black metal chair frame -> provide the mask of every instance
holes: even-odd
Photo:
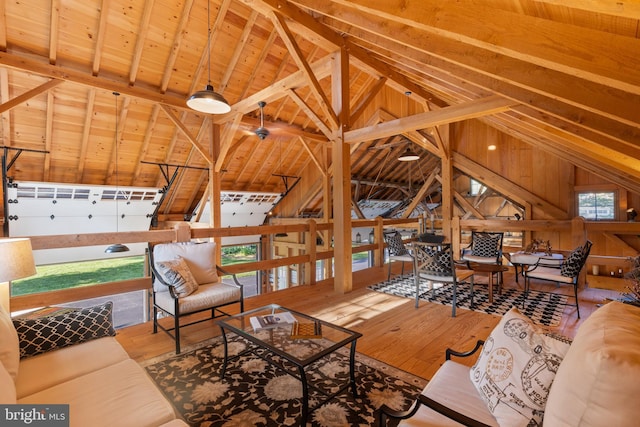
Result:
[[[244,312],[244,293],[243,286],[237,279],[236,275],[227,271],[216,264],[217,271],[220,277],[225,276],[231,276],[234,283],[227,285],[236,286],[240,289],[240,299],[186,313],[180,313],[179,306],[179,298],[176,293],[173,286],[167,283],[162,279],[162,275],[156,269],[153,257],[153,244],[149,244],[148,256],[152,282],[151,292],[153,325],[153,333],[156,334],[159,328],[176,341],[176,354],[180,354],[181,350],[180,341],[180,328],[182,328],[225,316],[232,315],[220,309],[223,307],[239,303],[240,305],[240,312]],[[174,311],[175,315],[156,304],[156,292],[154,287],[155,279],[163,285],[168,287],[174,302]],[[199,313],[203,312],[211,310],[211,316],[181,324],[179,319]],[[174,319],[173,327],[166,327],[158,322],[158,316],[159,312]]]
[[[539,267],[558,269],[558,276],[560,276],[560,270],[570,260],[566,259],[560,264],[557,260],[542,257],[541,256],[536,264],[528,267],[524,272],[525,280],[525,288],[523,304],[523,309],[527,299],[530,289],[530,282],[531,278],[528,274],[534,272]],[[587,240],[582,247],[582,256],[579,262],[579,268],[574,276],[572,276],[572,285],[574,289],[575,304],[567,304],[570,305],[575,305],[578,319],[580,319],[578,291],[578,279],[582,270],[583,270],[589,255],[592,245],[591,241]],[[542,277],[532,277],[537,280],[545,280],[555,282],[559,285],[568,285],[569,283]]]
[[[394,230],[395,231],[386,231],[383,233],[383,237],[387,246],[388,253],[389,257],[388,268],[388,276],[387,281],[391,280],[391,261],[395,259],[402,262],[401,277],[404,277],[404,262],[411,262],[413,267],[413,257],[402,243],[403,247],[406,252],[405,254],[396,254],[394,248],[389,243],[389,239],[393,236],[399,236],[401,240],[401,235],[398,231]],[[404,259],[401,258],[406,256],[406,258]]]
[[[453,287],[452,306],[452,317],[456,316],[457,290],[458,278],[457,278],[455,266],[462,264],[453,258],[453,250],[450,243],[437,243],[413,242],[414,252],[414,274],[416,290],[416,296],[415,307],[419,308],[420,280],[423,279],[433,282],[443,278],[452,280],[442,280],[447,283],[451,283]],[[450,256],[450,260],[449,265],[441,267],[447,267],[446,271],[429,270],[424,268],[430,263],[437,262],[442,253],[448,251]],[[470,293],[471,295],[470,308],[474,309],[474,287],[473,276],[470,276]],[[435,295],[435,290],[432,285],[432,295]]]
[[[466,426],[475,427],[490,427],[485,424],[456,411],[422,394],[420,394],[412,406],[412,407],[404,411],[396,411],[383,404],[379,410],[379,426],[382,427],[386,426],[389,419],[397,420],[410,418],[416,414],[422,404],[439,413],[453,420]],[[461,352],[447,348],[445,352],[445,359],[450,361],[452,356],[461,357],[468,357],[473,355],[482,348],[484,341],[479,339],[472,350],[465,352]]]

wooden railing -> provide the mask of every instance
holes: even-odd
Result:
[[[178,223],[173,228],[138,232],[98,233],[67,235],[30,236],[33,250],[77,247],[120,243],[161,242],[174,241],[179,242],[198,239],[253,235],[262,235],[267,242],[278,233],[297,233],[300,237],[296,245],[302,254],[292,256],[225,266],[232,274],[270,270],[282,266],[305,265],[302,283],[316,284],[316,261],[330,259],[335,255],[329,243],[333,227],[331,223],[319,223],[312,219],[306,219],[299,222],[280,225],[215,229],[211,228],[190,228],[187,223]],[[451,231],[454,253],[460,253],[463,234],[472,230],[525,232],[525,241],[530,241],[530,235],[541,235],[554,242],[554,249],[569,250],[595,235],[625,235],[640,236],[640,223],[614,222],[587,222],[581,218],[565,221],[536,220],[530,221],[482,220],[462,220],[454,217]],[[141,278],[70,289],[11,297],[11,307],[13,311],[110,295],[150,288],[150,276]],[[373,251],[374,266],[383,266],[384,260],[383,229],[397,227],[418,230],[420,226],[427,228],[417,219],[377,219],[353,220],[352,227],[371,228],[374,232],[374,243],[358,245],[354,252]],[[624,254],[604,254],[595,250],[589,258],[589,264],[599,264],[609,268],[629,268],[631,256],[638,255],[634,248],[626,247]],[[316,245],[317,235],[324,236],[324,245]],[[433,225],[437,231],[441,223],[438,219]],[[516,251],[520,247],[504,249]]]

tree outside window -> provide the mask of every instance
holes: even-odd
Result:
[[[588,220],[605,221],[615,220],[615,192],[608,191],[610,192],[584,192],[578,193],[578,215],[583,217]]]

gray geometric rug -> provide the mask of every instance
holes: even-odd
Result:
[[[210,344],[192,351],[170,356],[163,360],[156,359],[143,364],[149,374],[185,421],[191,426],[226,426],[300,426],[302,386],[300,381],[259,357],[247,354],[229,363],[224,379],[220,378],[224,347],[220,338],[215,338]],[[398,410],[408,409],[426,384],[425,380],[358,353],[356,357],[355,374],[359,397],[354,398],[350,389],[318,407],[309,414],[307,426],[321,427],[372,426],[377,425],[378,409],[383,403]],[[332,354],[320,360],[308,370],[307,381],[329,391],[348,381],[348,351]],[[248,347],[246,342],[233,334],[234,339],[229,345],[229,356],[238,354]],[[310,388],[310,407],[319,402],[320,396]],[[301,345],[313,345],[311,340],[301,340]]]
[[[562,295],[546,292],[530,291],[523,309],[524,292],[518,289],[508,288],[503,288],[501,294],[494,292],[493,303],[489,303],[488,290],[486,284],[474,284],[474,305],[473,310],[496,315],[504,315],[511,307],[515,306],[535,323],[544,326],[559,326],[568,299],[567,295]],[[388,282],[383,282],[367,287],[372,290],[394,295],[415,299],[416,293],[416,288],[413,275],[405,277],[397,277]],[[452,305],[453,288],[451,284],[435,283],[435,293],[431,291],[425,283],[421,285],[419,299],[448,306]],[[470,309],[470,285],[464,282],[457,285],[456,300],[456,307]]]

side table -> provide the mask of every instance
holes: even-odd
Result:
[[[479,273],[488,273],[488,286],[489,302],[493,304],[493,290],[494,284],[493,277],[495,273],[501,273],[506,271],[509,269],[505,266],[496,264],[472,263],[469,263],[469,267],[473,270],[474,274]],[[501,294],[501,283],[502,282],[498,281],[498,293]]]

